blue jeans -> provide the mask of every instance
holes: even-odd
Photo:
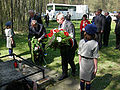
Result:
[[[13,53],[13,48],[9,48],[9,55],[12,55]]]

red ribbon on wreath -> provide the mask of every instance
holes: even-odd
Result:
[[[72,48],[73,46],[73,40],[71,38],[69,39],[71,44],[72,44]]]

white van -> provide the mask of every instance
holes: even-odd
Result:
[[[52,4],[47,4],[46,13],[47,14],[48,12],[50,20],[56,20],[56,14],[59,13],[63,13],[66,17],[68,11],[71,16],[72,21],[73,20],[82,19],[82,17],[84,14],[88,14],[89,11],[88,6],[89,5],[75,5],[61,4],[57,4],[53,3],[55,4],[51,3]]]

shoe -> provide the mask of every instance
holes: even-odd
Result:
[[[13,56],[9,56],[9,58],[13,58]]]
[[[68,77],[68,75],[62,75],[58,80],[60,81]]]

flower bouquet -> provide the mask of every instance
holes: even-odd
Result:
[[[43,51],[44,51],[42,47],[42,43],[39,42],[38,39],[37,40],[34,36],[31,41],[31,50],[32,62],[33,60],[34,64],[37,59],[38,61],[40,57],[43,57],[44,53],[43,55]]]
[[[64,45],[73,46],[73,42],[71,38],[72,37],[72,33],[70,36],[69,33],[62,29],[58,30],[59,29],[54,29],[49,31],[51,32],[45,35],[45,37],[49,37],[48,38],[47,45],[46,43],[47,49],[49,47],[57,49],[55,48],[59,48]]]

